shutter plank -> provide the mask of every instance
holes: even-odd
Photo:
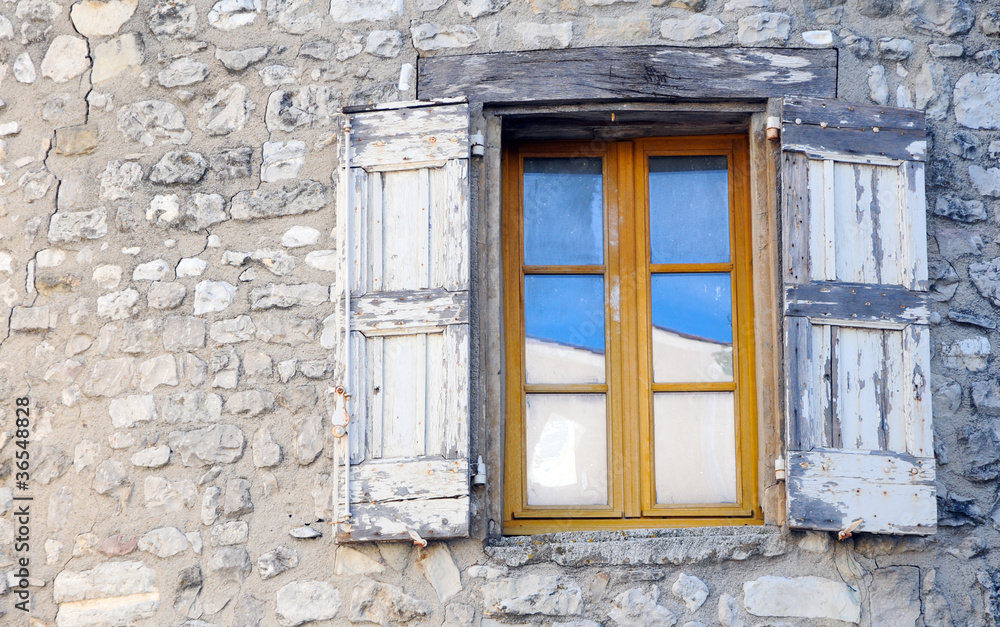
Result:
[[[349,184],[353,184],[353,206],[351,211],[349,241],[344,241],[342,250],[350,248],[351,270],[351,295],[360,295],[370,288],[370,273],[375,261],[370,255],[371,234],[368,225],[375,220],[371,214],[380,204],[374,190],[369,186],[377,185],[377,181],[369,180],[368,174],[361,169],[349,168]]]
[[[445,269],[446,289],[453,290],[469,290],[470,264],[469,234],[470,228],[468,208],[469,204],[469,165],[467,160],[455,160],[448,163],[445,168],[447,179],[446,205],[448,214],[446,237],[454,243],[449,248],[448,264]]]
[[[828,172],[824,161],[808,161],[808,194],[809,202],[808,243],[810,275],[808,279],[821,281],[836,279],[835,270],[832,266],[836,257],[831,245],[834,237],[833,222],[825,208],[832,205],[833,198],[832,189],[832,169]]]
[[[384,184],[382,257],[383,277],[381,290],[392,291],[430,287],[427,280],[429,267],[428,246],[429,242],[428,209],[428,189],[426,169],[383,173]]]
[[[934,455],[931,413],[932,406],[930,380],[930,335],[927,325],[914,325],[903,331],[903,384],[901,389],[906,391],[905,400],[905,407],[907,442],[907,452],[914,456],[934,459]]]
[[[384,342],[382,337],[367,338],[367,360],[369,376],[368,386],[365,390],[369,409],[368,428],[369,432],[368,443],[368,457],[378,459],[384,457],[384,443],[385,439],[384,426],[386,418],[383,390],[385,386],[383,365],[385,353]]]
[[[349,374],[348,393],[352,395],[349,401],[351,409],[348,433],[351,455],[351,463],[355,464],[363,462],[366,456],[370,416],[369,404],[370,398],[368,377],[370,370],[368,363],[370,358],[368,354],[369,346],[362,334],[353,331],[350,335],[352,360],[355,365]]]
[[[391,292],[380,292],[352,299],[352,329],[360,331],[367,336],[409,334],[417,332],[441,332],[446,325],[469,324],[468,292],[449,292],[439,289],[426,289]]]
[[[907,247],[908,259],[905,266],[910,289],[917,290],[928,290],[927,252],[926,215],[925,180],[924,163],[908,162],[901,166],[904,203],[904,213],[903,220],[907,227],[909,236],[907,240],[911,245]]]
[[[368,168],[380,168],[385,170],[421,168],[429,164],[439,165],[449,159],[463,159],[468,157],[469,151],[468,128],[468,106],[464,104],[430,107],[419,107],[363,113],[352,116],[352,140],[354,152],[353,165]]]
[[[823,450],[790,453],[788,463],[788,500],[790,527],[836,531],[840,531],[859,518],[863,521],[856,531],[871,533],[926,534],[936,532],[936,505],[933,462],[900,454],[870,454]]]
[[[424,459],[384,460],[351,467],[352,523],[341,527],[337,537],[339,542],[360,541],[411,540],[407,529],[411,529],[425,539],[468,536],[469,517],[468,461],[464,459]],[[338,482],[339,493],[343,494],[343,482]]]
[[[385,178],[383,173],[373,173],[369,175],[370,194],[367,220],[367,250],[365,254],[367,266],[364,270],[366,279],[364,283],[364,292],[378,292],[384,289],[384,243],[385,239],[384,218],[384,192]],[[356,168],[360,173],[365,170]]]
[[[835,278],[839,281],[857,283],[877,283],[874,252],[872,248],[872,226],[870,209],[872,203],[870,175],[866,180],[864,176],[868,171],[858,171],[856,164],[835,164],[834,169],[835,203],[832,211],[836,225],[836,239],[838,243],[837,266]]]
[[[448,369],[446,382],[448,415],[457,418],[446,423],[444,432],[445,454],[449,457],[468,457],[469,453],[470,382],[469,377],[470,333],[468,325],[454,325],[446,328],[444,335],[445,361],[453,366]]]
[[[884,450],[899,452],[908,452],[906,433],[906,424],[904,371],[903,356],[904,352],[903,341],[903,331],[888,331],[883,331],[884,363],[883,407],[884,407],[883,423],[887,436]]]
[[[810,421],[812,428],[811,448],[830,446],[833,441],[839,438],[839,425],[835,424],[832,400],[832,382],[830,368],[833,348],[832,341],[832,327],[828,325],[807,325],[812,329],[813,353],[811,367],[813,392],[811,396]]]
[[[808,316],[821,324],[835,324],[843,326],[869,326],[873,328],[884,328],[901,327],[914,322],[926,324],[929,313],[926,292],[916,292],[897,285],[885,285],[838,282],[814,282],[800,285],[785,284],[785,316]]]
[[[804,154],[784,154],[784,208],[783,232],[785,235],[784,262],[787,283],[803,283],[809,281],[813,272],[809,258],[811,226],[810,207],[810,161]]]
[[[901,252],[902,244],[910,235],[901,233],[901,226],[906,220],[901,209],[899,191],[899,167],[873,166],[873,184],[875,201],[872,208],[874,232],[873,237],[873,247],[876,252],[877,282],[881,284],[904,285],[902,265],[903,261]]]
[[[425,334],[427,348],[426,367],[426,390],[427,388],[425,454],[444,456],[446,451],[444,440],[446,429],[452,415],[447,412],[447,395],[446,384],[448,365],[445,360],[445,341],[443,333]]]
[[[424,437],[426,401],[426,338],[422,335],[387,336],[383,340],[384,351],[382,396],[383,408],[383,456],[387,458],[406,457],[416,457],[424,454]]]

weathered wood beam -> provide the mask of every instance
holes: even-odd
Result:
[[[628,99],[677,98],[692,99],[762,99],[790,95],[832,98],[836,96],[837,74],[837,49],[689,48],[654,46],[602,47],[430,57],[418,59],[417,93],[420,100],[466,95],[470,100],[488,103],[610,101]]]
[[[808,317],[821,324],[839,324],[851,326],[926,324],[929,313],[926,293],[911,291],[901,286],[845,283],[810,282],[806,284],[785,284],[785,315]]]
[[[351,303],[352,314],[351,323],[352,330],[359,331],[367,337],[408,334],[433,330],[441,333],[446,325],[468,324],[468,292],[451,292],[441,289],[375,293],[353,299]]]
[[[785,151],[804,152],[821,156],[836,154],[883,157],[890,159],[924,161],[926,149],[926,124],[923,112],[913,109],[860,105],[801,97],[784,99],[782,114],[782,144]]]

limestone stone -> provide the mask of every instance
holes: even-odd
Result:
[[[103,210],[96,210],[92,211],[72,212],[55,212],[50,219],[47,238],[50,243],[71,242],[99,239],[105,236],[108,231],[106,217]]]
[[[159,100],[146,100],[123,106],[119,111],[117,117],[118,128],[123,134],[149,148],[159,139],[175,144],[188,144],[192,133],[186,129],[186,120],[182,112],[175,105]],[[175,1],[171,0],[171,4],[178,5]]]
[[[215,422],[221,417],[222,398],[217,394],[207,392],[195,391],[171,395],[165,399],[162,412],[163,418],[167,423]]]
[[[217,29],[228,31],[251,24],[262,7],[260,0],[221,0],[214,4],[208,15],[209,24]]]
[[[404,623],[430,614],[431,606],[426,602],[407,594],[399,587],[384,583],[376,582],[367,577],[363,577],[353,589],[349,611],[349,619],[353,622],[372,622],[382,625]]]
[[[249,259],[259,262],[272,274],[279,276],[284,276],[290,274],[294,269],[296,265],[295,258],[291,255],[284,251],[279,249],[259,249],[249,254]]]
[[[46,53],[41,63],[41,74],[57,83],[64,83],[78,76],[90,68],[89,48],[85,39],[68,35],[60,35],[53,40]]]
[[[967,255],[982,255],[984,243],[979,232],[965,229],[958,229],[938,228],[935,233],[935,237],[941,255],[948,259],[953,259]]]
[[[214,281],[206,280],[198,283],[195,290],[194,309],[194,314],[198,315],[222,311],[231,305],[236,291],[236,287],[224,281]]]
[[[460,15],[476,18],[497,13],[508,5],[508,0],[464,0],[458,3],[458,10]]]
[[[736,599],[730,595],[723,593],[719,599],[717,616],[721,627],[745,627],[745,623],[740,616]]]
[[[226,389],[235,389],[238,384],[240,373],[240,359],[236,349],[232,349],[212,352],[210,368],[214,376],[211,386]],[[237,406],[244,402],[252,403],[254,399],[252,395],[245,399],[238,396],[234,406]]]
[[[83,386],[83,392],[89,396],[120,397],[131,385],[134,366],[134,360],[130,358],[119,358],[96,362],[90,376]]]
[[[228,344],[241,342],[251,340],[256,330],[256,328],[251,317],[246,315],[242,315],[235,318],[223,320],[212,323],[211,328],[209,333],[212,340],[221,344]]]
[[[241,50],[225,50],[217,48],[215,52],[215,56],[223,65],[228,70],[234,72],[241,72],[251,65],[260,62],[268,55],[269,50],[267,47],[260,46]]]
[[[298,54],[299,57],[304,57],[321,61],[326,61],[333,57],[335,53],[335,44],[326,40],[313,40],[302,44],[299,49]]]
[[[974,164],[969,166],[969,173],[970,179],[977,192],[985,196],[1000,197],[1000,168],[992,168],[986,169]]]
[[[201,348],[205,346],[206,323],[203,319],[191,316],[171,316],[164,319],[163,345],[165,350],[172,352]]]
[[[139,539],[138,546],[139,550],[145,551],[163,558],[169,557],[187,550],[189,543],[184,534],[178,529],[174,527],[163,527],[148,532]]]
[[[31,479],[42,485],[47,485],[59,477],[63,475],[70,465],[69,459],[63,451],[54,446],[48,445],[44,445],[40,450],[35,452],[33,462],[31,469]]]
[[[327,189],[322,183],[309,180],[301,180],[297,183],[278,187],[269,187],[251,192],[247,191],[240,192],[233,197],[230,211],[233,219],[244,220],[292,215],[297,215],[322,209],[327,205]]]
[[[229,546],[246,543],[248,538],[249,526],[247,522],[243,521],[229,521],[224,523],[216,525],[212,528],[209,542],[211,546],[215,547],[220,546]]]
[[[553,616],[573,615],[579,613],[583,603],[583,592],[575,580],[559,575],[547,575],[527,574],[512,578],[488,581],[481,586],[484,615],[491,616],[543,614]]]
[[[964,48],[961,44],[951,43],[946,44],[931,44],[928,46],[928,50],[933,57],[940,58],[957,58],[963,56],[964,52]]]
[[[107,1],[91,0],[83,0],[72,5],[70,12],[70,17],[77,32],[88,38],[99,37],[104,37],[116,34],[123,25],[131,18],[137,8],[138,0],[111,0]]]
[[[1000,384],[995,378],[988,381],[978,381],[973,383],[971,393],[973,404],[980,414],[985,415],[1000,415]]]
[[[566,48],[570,46],[573,34],[573,22],[551,23],[524,22],[518,25],[518,30],[521,36],[521,42],[526,48],[543,49]]]
[[[223,504],[223,513],[229,517],[236,517],[253,512],[254,508],[251,496],[251,485],[249,481],[237,478],[228,480],[226,484],[225,494]]]
[[[253,417],[258,416],[274,408],[274,395],[270,391],[264,390],[245,390],[233,394],[229,396],[225,403],[225,411],[232,415]]]
[[[703,605],[709,594],[709,588],[701,579],[681,572],[677,579],[671,588],[672,593],[681,600],[683,600],[689,611],[695,612]]]
[[[963,369],[974,372],[986,370],[988,360],[991,353],[991,348],[989,340],[983,336],[967,338],[946,345],[943,350],[944,363],[945,367],[955,369]]]
[[[960,78],[955,85],[953,101],[957,121],[964,126],[973,129],[1000,129],[1000,74],[990,73],[967,73]]]
[[[831,31],[827,30],[820,30],[816,31],[805,31],[802,35],[806,44],[818,46],[831,46],[833,43],[833,35]]]
[[[952,378],[939,375],[932,379],[932,384],[933,406],[934,415],[945,417],[954,415],[961,405],[962,399],[962,386]]]
[[[118,487],[128,486],[127,474],[125,466],[120,462],[112,460],[105,460],[97,466],[92,484],[92,488],[99,494],[107,494]]]
[[[109,412],[114,428],[133,428],[137,423],[155,420],[157,414],[154,399],[151,395],[131,395],[124,398],[114,398],[109,405]]]
[[[987,263],[977,262],[969,265],[969,276],[980,293],[985,298],[991,301],[995,306],[1000,307],[1000,256]]]
[[[313,539],[322,537],[323,534],[319,531],[311,527],[308,524],[303,526],[297,527],[289,530],[289,535],[295,538],[302,539]]]
[[[73,465],[77,474],[86,468],[91,467],[96,465],[98,456],[100,451],[98,444],[90,440],[84,439],[77,444],[74,450],[74,458]],[[3,497],[5,489],[0,488],[0,516],[6,513],[3,507]]]
[[[186,296],[187,291],[185,286],[181,283],[175,282],[168,282],[156,281],[151,284],[147,294],[147,303],[150,308],[162,310],[176,308],[182,304]]]
[[[175,431],[168,434],[168,443],[173,451],[179,455],[185,466],[197,466],[221,463],[232,463],[236,461],[242,456],[245,442],[245,438],[242,431],[234,425],[215,424],[204,428],[184,431]]]
[[[132,277],[133,281],[140,281],[144,280],[153,281],[160,281],[167,277],[171,269],[170,265],[164,259],[158,259],[153,261],[137,265],[133,272]]]
[[[668,18],[661,21],[660,32],[661,37],[670,41],[683,42],[706,37],[723,30],[723,23],[715,17],[702,14],[695,14],[687,17]]]
[[[296,567],[299,563],[299,558],[298,554],[295,550],[283,546],[279,546],[271,551],[265,553],[260,556],[257,561],[258,571],[262,579],[265,580],[278,575],[292,568]]]
[[[207,526],[213,525],[221,514],[222,488],[211,486],[205,489],[203,497],[200,516],[203,524]]]
[[[258,73],[262,81],[266,87],[275,87],[283,85],[293,85],[298,82],[300,75],[300,68],[276,64],[264,67]],[[294,109],[288,110],[287,107],[283,107],[283,101],[287,99],[290,104],[291,93],[281,92],[282,96],[282,100],[275,102],[277,112],[283,112],[287,115],[295,116],[290,120],[301,119],[303,125],[308,124],[309,120],[301,112]],[[275,125],[280,124],[280,118],[276,120]]]
[[[961,222],[970,223],[978,222],[987,219],[987,212],[982,202],[977,200],[965,200],[953,194],[944,194],[939,196],[934,206],[934,214]]]
[[[174,61],[157,74],[157,83],[166,88],[192,85],[203,81],[209,76],[209,68],[207,64],[189,59],[185,57]]]
[[[949,135],[949,141],[947,146],[950,153],[968,160],[976,160],[980,156],[982,147],[981,142],[977,136],[973,133],[958,131]]]
[[[160,445],[162,446],[149,447],[136,452],[131,459],[131,463],[136,466],[152,468],[156,468],[161,467],[169,463],[171,452],[168,446]]]
[[[282,131],[291,132],[302,127],[322,127],[332,125],[340,104],[336,100],[336,92],[326,85],[307,85],[300,88],[273,92],[269,95],[265,115],[265,123],[269,131]]]
[[[951,36],[967,33],[972,27],[974,20],[974,13],[964,0],[901,0],[900,9],[907,28],[921,33]]]
[[[57,129],[55,150],[57,154],[69,156],[91,154],[98,145],[99,134],[97,128],[84,126],[76,126]]]
[[[336,271],[337,264],[340,262],[335,250],[319,250],[308,253],[305,258],[306,265],[315,269],[331,272]]]
[[[187,198],[178,217],[178,224],[190,231],[196,231],[203,230],[212,225],[228,220],[229,217],[225,210],[226,201],[220,194],[213,194],[195,193]]]
[[[748,612],[756,616],[771,616],[839,620],[852,623],[860,622],[861,608],[857,591],[841,581],[836,581],[816,576],[800,577],[787,577],[763,576],[756,580],[744,583],[744,602]]]
[[[221,581],[229,581],[242,582],[248,577],[252,569],[252,564],[246,547],[219,547],[213,553],[208,563],[208,569],[212,576]]]
[[[34,65],[28,52],[24,52],[17,57],[11,67],[15,80],[21,83],[28,84],[34,83],[37,77]]]
[[[878,45],[879,55],[888,60],[894,60],[899,61],[908,59],[913,52],[913,41],[901,38],[892,38],[884,37],[879,40]]]
[[[283,627],[295,627],[311,621],[334,619],[342,607],[340,594],[331,584],[323,581],[298,581],[286,585],[279,589],[276,596],[276,604],[275,611],[279,625]]]
[[[744,45],[752,45],[764,43],[780,43],[788,40],[791,22],[791,17],[783,13],[761,13],[741,18],[738,22],[738,41]]]
[[[403,41],[402,33],[395,30],[374,30],[368,36],[365,48],[365,52],[383,58],[393,58],[398,57],[402,49]],[[476,2],[491,2],[494,0],[472,0]]]
[[[295,445],[295,455],[300,464],[307,465],[315,461],[322,451],[324,445],[325,435],[323,428],[323,417],[319,415],[306,415],[297,419],[295,423],[296,432]]]
[[[869,97],[876,103],[883,105],[888,104],[889,90],[884,66],[880,65],[876,65],[869,69],[868,74]]]
[[[279,401],[280,405],[293,413],[296,413],[303,409],[312,409],[318,404],[318,397],[316,386],[312,385],[300,385],[298,386],[284,386],[281,391]],[[288,361],[296,361],[289,367],[293,374],[297,366],[297,361],[293,360]],[[279,366],[279,371],[282,367],[283,361]]]
[[[322,23],[322,16],[314,9],[325,9],[325,6],[314,4],[312,0],[268,0],[266,7],[268,18],[276,29],[295,35],[301,35],[321,27]]]
[[[175,386],[179,384],[177,364],[173,355],[166,354],[141,362],[138,367],[139,383],[139,389],[144,392],[150,392],[161,385],[170,386]]]
[[[377,561],[359,550],[345,546],[341,546],[337,548],[334,574],[351,576],[375,574],[382,574],[386,569]]]
[[[197,9],[186,0],[162,0],[149,11],[147,18],[147,23],[150,29],[159,40],[165,40],[191,38],[195,35],[197,22]]]
[[[101,183],[100,200],[120,200],[129,198],[134,194],[133,189],[142,177],[142,169],[136,162],[115,160],[108,163],[100,178]]]
[[[292,248],[316,245],[321,234],[320,231],[314,228],[296,225],[288,229],[282,236],[281,243],[283,247]]]
[[[223,135],[242,130],[250,119],[252,111],[256,110],[256,104],[251,100],[248,88],[242,84],[237,82],[217,92],[214,97],[199,110],[199,127],[211,135]]]
[[[272,182],[297,178],[299,172],[305,163],[306,147],[304,142],[297,140],[292,140],[286,143],[276,142],[264,142],[263,147],[263,160],[260,177],[263,182]]]
[[[240,147],[231,149],[224,149],[214,153],[211,158],[211,168],[220,179],[225,181],[249,178],[252,172],[251,159],[254,151],[248,147]]]
[[[410,31],[414,47],[422,52],[470,47],[481,39],[478,33],[473,27],[465,25],[457,25],[445,27],[432,23],[423,23],[416,26],[411,27]]]
[[[38,108],[38,112],[42,119],[57,126],[62,126],[85,123],[87,119],[87,102],[78,95],[63,92],[50,95],[41,100]]]
[[[10,315],[9,329],[12,331],[41,331],[48,330],[52,326],[51,321],[52,317],[49,306],[39,306],[37,307],[14,307]]]
[[[311,284],[270,284],[252,290],[250,295],[251,309],[255,310],[277,308],[286,308],[296,306],[316,306],[330,302],[330,286],[310,283]]]
[[[281,448],[273,438],[269,429],[262,427],[255,433],[252,444],[253,460],[256,467],[260,468],[277,466],[282,461],[282,452]]]
[[[917,108],[924,110],[928,117],[933,120],[943,120],[947,115],[950,102],[949,95],[952,91],[951,80],[944,65],[939,63],[927,62],[922,67],[915,80],[915,103]]]
[[[175,269],[175,274],[178,278],[189,277],[194,277],[201,276],[204,272],[207,266],[207,262],[198,258],[184,258],[179,261]]]
[[[344,23],[352,23],[362,21],[376,22],[390,20],[403,14],[404,0],[372,0],[362,3],[345,0],[332,0],[330,6],[330,14],[335,22]]]
[[[197,183],[203,178],[208,166],[206,160],[201,154],[194,152],[171,151],[165,154],[152,169],[149,176],[149,181],[160,184],[186,184]]]
[[[114,561],[97,564],[92,570],[76,571],[63,570],[56,575],[52,589],[53,600],[60,605],[56,621],[60,627],[79,627],[98,624],[123,625],[135,623],[152,617],[159,606],[159,592],[155,585],[156,572],[140,561]]]
[[[609,613],[610,617],[618,627],[625,627],[639,624],[651,627],[671,627],[676,624],[677,618],[675,614],[665,607],[657,604],[659,596],[659,589],[653,585],[647,593],[640,588],[632,588],[622,593],[615,599],[614,606]]]
[[[144,505],[151,515],[160,516],[167,514],[178,513],[193,507],[197,498],[197,489],[193,482],[187,479],[175,481],[170,481],[162,477],[152,476],[145,478],[143,483],[144,499]]]
[[[328,377],[333,372],[334,368],[333,364],[327,360],[308,360],[300,363],[298,370],[306,377],[312,379],[323,379]]]
[[[417,569],[425,577],[435,590],[441,603],[445,603],[463,589],[459,571],[446,544],[440,543],[435,543],[422,552],[417,562]]]

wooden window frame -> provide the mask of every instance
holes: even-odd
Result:
[[[764,524],[764,515],[760,505],[757,408],[754,320],[753,225],[749,138],[743,134],[653,138],[594,143],[574,141],[505,143],[503,150],[502,231],[506,372],[506,414],[503,530],[505,534],[545,533],[551,531]],[[525,394],[536,390],[523,384],[523,276],[540,270],[522,264],[521,166],[524,156],[602,156],[604,165],[605,277],[606,302],[610,301],[612,290],[620,290],[621,317],[605,316],[609,383],[579,390],[608,393],[608,463],[611,473],[607,506],[564,508],[528,506],[526,502],[523,438],[523,413]],[[652,272],[645,226],[648,222],[648,156],[671,155],[727,155],[729,162],[731,264],[656,267],[656,272],[732,271],[734,323],[734,382],[727,387],[714,384],[639,384],[651,380],[651,343],[647,333],[638,332],[649,327],[649,282]],[[652,396],[655,391],[707,390],[725,387],[736,391],[737,497],[736,505],[655,506],[652,450]],[[545,273],[560,273],[564,268],[547,268]]]

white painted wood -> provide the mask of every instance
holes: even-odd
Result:
[[[788,442],[787,450],[789,523],[792,527],[839,531],[858,518],[863,520],[859,532],[925,534],[935,532],[936,510],[930,383],[930,342],[927,327],[928,309],[920,292],[926,292],[926,209],[922,157],[891,149],[893,158],[884,158],[887,148],[866,135],[846,133],[840,128],[825,128],[824,145],[846,151],[800,152],[803,146],[783,145],[783,176],[787,178],[783,224],[789,229],[784,238],[786,269],[785,305]],[[847,128],[855,108],[828,100],[846,118],[839,122]],[[912,112],[880,108],[878,114],[905,120]],[[922,142],[922,126],[906,131]],[[801,189],[802,171],[806,172],[807,189]],[[870,153],[865,154],[863,142],[872,142]],[[797,106],[827,106],[818,101]],[[832,274],[827,271],[830,260],[836,261]],[[811,231],[802,234],[803,218]],[[858,107],[871,115],[872,107]]]
[[[468,290],[470,278],[470,216],[467,208],[470,202],[469,165],[468,160],[453,160],[445,168],[446,178],[446,205],[449,216],[446,221],[448,227],[445,237],[453,244],[449,247],[448,262],[446,267],[444,287],[449,290]]]
[[[399,336],[390,336],[383,339],[384,354],[382,367],[383,371],[383,384],[381,392],[383,405],[383,458],[424,456],[424,442],[426,415],[426,340],[424,334]]]
[[[445,456],[447,452],[444,439],[447,424],[454,421],[449,419],[450,415],[447,409],[447,379],[448,365],[446,361],[445,338],[443,332],[425,335],[427,345],[426,366],[426,421],[425,454]]]
[[[464,104],[376,111],[355,114],[351,116],[354,157],[353,165],[362,167],[379,166],[385,168],[394,165],[411,166],[415,164],[453,159],[467,159],[469,154],[468,105]]]
[[[359,271],[366,280],[360,284],[364,286],[364,292],[381,292],[384,288],[384,269],[383,265],[385,232],[384,223],[384,206],[385,200],[384,193],[385,175],[379,172],[367,175],[370,182],[368,206],[364,222],[367,226],[367,240],[363,259],[366,266]],[[357,171],[364,171],[357,167]]]
[[[383,390],[385,386],[383,365],[385,352],[383,337],[374,337],[366,341],[367,349],[368,388],[364,391],[368,396],[368,406],[369,414],[367,420],[368,434],[367,441],[367,457],[374,459],[383,458],[384,430],[385,414],[383,401],[385,397]]]
[[[371,230],[369,224],[379,221],[371,215],[372,210],[380,206],[380,192],[378,176],[370,177],[364,170],[357,168],[350,168],[350,179],[354,187],[350,237],[341,250],[350,249],[352,296],[359,295],[370,288],[370,277],[372,262],[370,255]]]
[[[429,260],[427,254],[429,244],[426,169],[412,171],[383,173],[384,187],[382,240],[381,244],[382,282],[377,288],[373,283],[373,291],[395,291],[430,287],[427,280]]]
[[[367,336],[409,334],[419,332],[440,333],[446,325],[469,324],[468,292],[448,292],[441,289],[424,289],[373,293],[352,299],[352,329],[360,331]]]
[[[903,358],[904,353],[903,340],[903,331],[883,331],[884,361],[883,375],[884,379],[883,391],[884,403],[883,421],[887,428],[885,450],[902,453],[917,454],[908,450],[906,432],[906,412],[905,401],[906,389],[904,385],[905,376]],[[925,456],[921,452],[918,456]]]
[[[468,456],[470,408],[470,331],[468,325],[453,325],[446,328],[444,336],[445,361],[449,366],[446,373],[446,386],[447,390],[446,413],[450,418],[444,426],[445,455],[449,457]]]
[[[816,450],[790,453],[786,464],[787,472],[789,520],[790,527],[834,531],[842,530],[859,518],[863,521],[856,531],[869,533],[926,534],[935,533],[937,511],[934,483],[935,475],[933,459],[890,454],[851,453],[842,451]]]
[[[370,405],[372,383],[369,378],[370,369],[369,364],[371,346],[360,333],[351,332],[351,353],[354,366],[349,374],[347,386],[347,390],[351,397],[348,403],[351,418],[348,428],[348,438],[350,443],[351,459],[352,464],[360,463],[367,458],[367,441],[369,436],[371,412]]]

